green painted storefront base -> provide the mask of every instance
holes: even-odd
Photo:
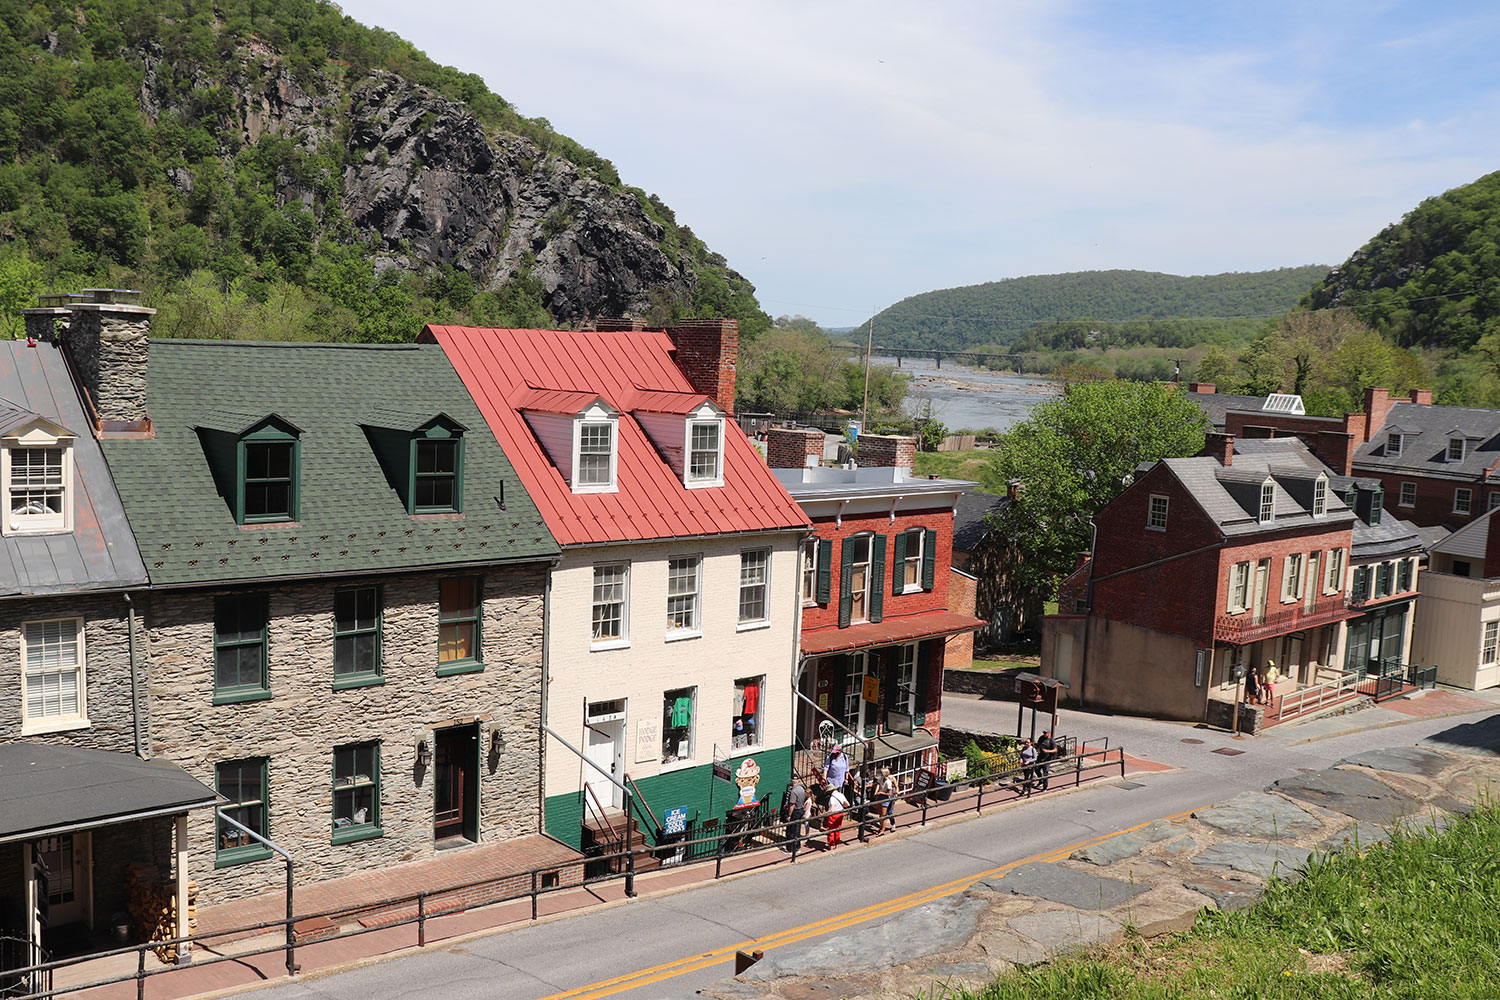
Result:
[[[712,778],[712,765],[706,764],[636,780],[636,785],[658,822],[665,823],[668,811],[681,807],[686,809],[688,821],[700,823],[712,817],[723,817],[739,800],[739,787]],[[581,848],[581,829],[586,812],[581,791],[545,797],[544,803],[544,830],[551,836],[575,848]],[[790,745],[750,754],[760,767],[760,779],[756,789],[759,801],[769,800],[773,811],[778,809],[791,775],[793,753]],[[746,757],[735,757],[730,760],[731,773],[739,768]],[[641,821],[638,828],[645,833],[651,826],[650,821]]]

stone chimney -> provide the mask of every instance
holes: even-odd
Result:
[[[1226,467],[1232,466],[1234,447],[1235,435],[1221,432],[1210,432],[1205,435],[1205,443],[1199,455],[1212,457]]]
[[[156,310],[139,305],[139,291],[119,289],[85,289],[80,301],[70,301],[64,310],[46,307],[26,311],[27,331],[61,342],[102,434],[150,432],[146,401],[150,322]],[[69,313],[64,329],[58,330],[59,312]]]
[[[859,434],[857,440],[857,464],[861,467],[893,467],[905,469],[909,474],[913,467],[917,443],[914,437],[890,435]]]
[[[1420,405],[1432,405],[1432,391],[1428,389],[1411,389],[1409,392],[1409,402]]]
[[[668,328],[667,332],[676,348],[676,361],[695,390],[708,396],[728,413],[734,413],[736,370],[739,341],[738,322],[734,319],[688,319]]]
[[[1372,387],[1366,390],[1364,410],[1367,420],[1365,429],[1364,440],[1368,441],[1380,431],[1393,404],[1387,389],[1378,387]]]
[[[1215,394],[1216,390],[1216,385],[1212,383],[1190,382],[1188,385],[1189,391],[1206,394]]]
[[[774,469],[819,467],[822,462],[826,435],[822,431],[808,428],[770,428],[767,432],[767,465]]]

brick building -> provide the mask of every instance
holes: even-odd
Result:
[[[1293,684],[1310,684],[1341,657],[1342,622],[1360,614],[1346,605],[1347,579],[1355,517],[1326,471],[1293,441],[1289,449],[1237,455],[1233,437],[1210,434],[1205,456],[1167,459],[1143,469],[1134,483],[1095,516],[1094,552],[1061,585],[1059,613],[1045,618],[1041,673],[1067,683],[1070,694],[1084,704],[1187,720],[1213,719],[1235,700],[1238,667],[1264,667],[1272,659]]]
[[[774,472],[812,521],[815,535],[803,545],[800,580],[801,646],[796,730],[798,745],[812,751],[830,738],[857,751],[857,758],[907,773],[934,762],[939,733],[942,678],[950,637],[964,636],[953,648],[972,657],[972,629],[984,624],[973,616],[974,579],[952,568],[953,515],[959,498],[975,484],[956,480],[913,477],[914,438],[862,434],[858,440],[859,468],[822,468],[797,459],[796,430],[770,430],[767,452],[794,462]]]

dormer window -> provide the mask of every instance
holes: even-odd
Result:
[[[457,513],[462,511],[462,475],[463,441],[460,428],[455,425],[440,421],[435,422],[414,434],[411,445],[412,480],[410,486],[411,505],[410,512],[414,514],[441,513]]]
[[[1465,458],[1466,448],[1466,442],[1464,437],[1449,437],[1446,455],[1447,461],[1460,462]]]
[[[519,409],[539,444],[574,494],[618,492],[619,411],[599,394],[583,390],[533,388],[521,402]]]
[[[294,521],[298,518],[298,490],[300,443],[295,435],[275,422],[267,421],[257,428],[242,436],[239,442],[239,520],[241,524]]]
[[[1384,457],[1391,458],[1401,457],[1403,440],[1403,435],[1397,432],[1393,432],[1388,434]]]
[[[615,490],[616,462],[616,424],[611,421],[592,421],[582,420],[576,425],[577,453],[573,486],[575,492],[606,492]]]
[[[722,421],[718,418],[710,420],[688,420],[688,460],[685,484],[688,488],[723,485],[722,457],[723,453]]]
[[[1269,524],[1274,522],[1275,506],[1274,481],[1268,478],[1262,485],[1261,490],[1258,521],[1262,524]]]
[[[1314,482],[1312,517],[1319,518],[1325,516],[1327,512],[1328,486],[1327,477],[1320,474]]]
[[[42,418],[37,418],[0,440],[0,500],[4,514],[0,532],[6,535],[33,533],[67,532],[72,529],[73,483],[72,435]]]

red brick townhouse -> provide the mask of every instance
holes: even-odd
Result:
[[[1091,556],[1062,583],[1059,613],[1045,618],[1041,672],[1068,684],[1070,695],[1088,705],[1189,720],[1218,719],[1236,698],[1235,667],[1265,666],[1270,659],[1296,684],[1313,683],[1322,668],[1338,660],[1342,621],[1360,615],[1346,606],[1346,582],[1355,517],[1324,470],[1298,455],[1275,453],[1237,455],[1230,435],[1209,435],[1209,456],[1166,459],[1144,469],[1132,485],[1094,517],[1095,539]]]
[[[814,536],[805,542],[801,559],[801,638],[796,725],[797,744],[811,748],[822,729],[852,748],[855,733],[865,740],[856,757],[905,773],[936,763],[946,639],[985,624],[974,616],[973,580],[951,567],[955,508],[960,497],[976,484],[955,480],[912,476],[915,439],[878,435],[859,436],[859,468],[820,467],[823,432],[773,428],[768,436],[768,459],[776,475],[813,523]]]

